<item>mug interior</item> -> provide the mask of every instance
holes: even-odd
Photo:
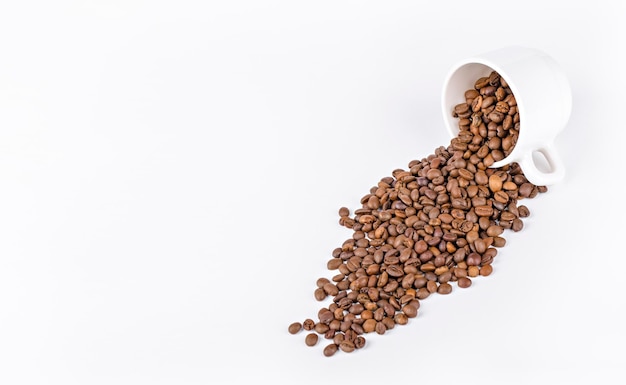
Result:
[[[470,62],[461,65],[452,70],[448,76],[444,85],[442,105],[443,112],[447,127],[452,137],[454,137],[459,133],[458,122],[458,118],[453,117],[453,110],[455,105],[466,102],[464,94],[468,89],[474,89],[475,82],[481,77],[488,76],[494,69],[482,63]]]
[[[466,102],[465,96],[465,92],[470,89],[474,89],[476,82],[479,78],[489,76],[492,71],[496,71],[506,81],[512,92],[516,97],[518,111],[521,117],[524,109],[519,98],[517,96],[517,88],[510,80],[502,70],[493,65],[472,60],[459,64],[451,70],[445,82],[442,97],[442,105],[444,118],[448,130],[452,138],[456,137],[459,131],[458,123],[459,118],[453,116],[454,107],[458,104]],[[491,167],[499,167],[507,163],[514,153],[517,146],[515,146],[504,159],[494,163]],[[522,131],[520,126],[520,132],[518,135],[518,141]]]

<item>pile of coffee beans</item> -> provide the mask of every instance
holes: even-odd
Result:
[[[338,351],[349,353],[365,346],[367,333],[384,334],[418,316],[421,301],[434,294],[448,295],[457,287],[462,289],[472,286],[472,280],[493,273],[492,262],[506,242],[503,233],[507,230],[517,232],[523,229],[523,219],[530,214],[528,208],[518,202],[547,191],[547,187],[530,184],[517,162],[498,168],[489,168],[493,163],[505,158],[514,147],[519,133],[520,119],[514,95],[504,79],[495,71],[488,76],[478,78],[474,87],[464,92],[466,101],[453,107],[452,114],[458,118],[459,134],[445,147],[441,146],[424,159],[411,161],[406,169],[397,169],[379,181],[360,201],[361,206],[352,213],[346,206],[339,209],[339,224],[353,231],[352,236],[332,251],[327,267],[334,275],[317,279],[313,295],[320,302],[332,298],[329,305],[320,308],[315,319],[311,318],[290,324],[288,330],[291,335],[306,331],[305,345],[316,346],[322,338],[327,341],[323,350],[324,356],[332,356]]]

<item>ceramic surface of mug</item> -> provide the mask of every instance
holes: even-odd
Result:
[[[442,96],[442,108],[445,122],[448,130],[454,138],[458,132],[458,119],[453,117],[451,112],[455,105],[465,102],[464,95],[465,91],[473,88],[476,80],[495,71],[507,82],[516,100],[520,118],[519,136],[513,149],[505,158],[494,163],[491,167],[500,167],[513,162],[518,162],[528,180],[536,185],[548,185],[556,183],[564,178],[565,168],[554,146],[555,138],[565,127],[570,115],[572,106],[571,88],[565,74],[556,61],[545,53],[532,48],[512,46],[464,59],[452,67],[445,79]]]

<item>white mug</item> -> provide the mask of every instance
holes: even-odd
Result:
[[[491,167],[497,168],[517,161],[528,181],[537,185],[552,185],[562,180],[565,172],[563,164],[554,146],[555,138],[565,127],[571,112],[572,98],[569,83],[563,71],[552,58],[543,52],[532,48],[511,46],[464,59],[452,67],[445,79],[442,96],[442,106],[445,123],[453,138],[458,134],[458,119],[452,116],[451,111],[454,106],[465,101],[465,91],[474,87],[476,80],[495,71],[507,82],[516,100],[520,118],[519,134],[515,145],[511,152],[503,159],[494,163]],[[536,152],[544,156],[549,169],[537,165],[534,156]]]

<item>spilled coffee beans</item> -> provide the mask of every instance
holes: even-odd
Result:
[[[304,341],[309,346],[316,346],[318,335],[330,342],[324,345],[323,355],[329,357],[340,351],[350,353],[365,347],[367,333],[385,334],[398,325],[405,325],[418,316],[421,302],[431,295],[452,293],[455,287],[468,289],[476,277],[489,275],[493,272],[492,262],[506,242],[502,235],[507,230],[520,231],[524,228],[522,219],[530,215],[528,208],[517,203],[547,191],[546,186],[536,186],[528,181],[517,163],[498,168],[490,168],[494,162],[504,159],[514,148],[519,134],[520,118],[515,98],[507,83],[494,71],[490,75],[477,79],[473,88],[464,92],[465,102],[452,107],[452,115],[458,119],[459,133],[446,147],[442,146],[425,158],[411,161],[406,169],[394,169],[389,176],[383,177],[360,201],[361,207],[352,212],[346,206],[339,209],[339,224],[351,230],[353,235],[334,249],[326,267],[333,272],[332,278],[318,278],[313,295],[319,302],[331,298],[330,304],[318,310],[316,322],[312,318],[290,324],[288,331],[294,335],[303,330],[310,331]]]

